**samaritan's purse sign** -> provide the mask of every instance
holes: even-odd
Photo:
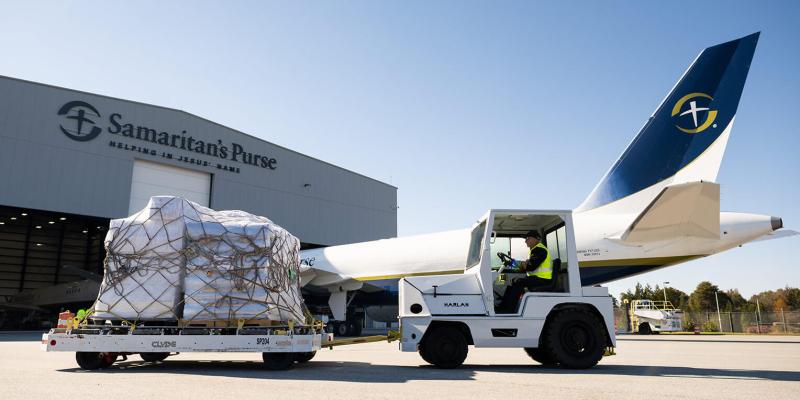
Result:
[[[274,171],[277,167],[277,160],[266,155],[249,152],[241,145],[231,142],[229,147],[219,139],[209,142],[196,139],[183,130],[178,134],[158,130],[147,126],[129,123],[125,121],[123,115],[119,113],[111,113],[108,118],[108,123],[105,127],[105,131],[122,139],[128,138],[146,142],[146,145],[137,145],[111,140],[108,145],[117,148],[176,160],[198,165],[214,167],[228,171],[239,172],[239,168],[234,165],[225,165],[208,161],[201,158],[182,156],[148,147],[151,144],[159,145],[243,164],[250,165]],[[66,120],[59,126],[62,133],[73,140],[84,142],[89,141],[99,136],[103,130],[94,120],[102,117],[97,109],[88,103],[81,101],[70,101],[63,105],[57,113]]]

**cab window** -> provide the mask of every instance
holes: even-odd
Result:
[[[491,257],[491,268],[497,270],[503,265],[501,260],[497,255],[498,251],[507,254],[510,252],[510,242],[511,238],[505,237],[496,237],[491,245],[491,249],[490,253]]]
[[[568,291],[568,267],[567,235],[565,222],[559,215],[545,214],[526,214],[518,212],[499,212],[494,215],[492,230],[493,234],[496,238],[492,247],[492,267],[497,268],[502,264],[496,252],[511,253],[511,257],[519,261],[527,259],[530,251],[525,244],[526,234],[532,230],[542,235],[542,244],[548,248],[554,269],[553,274],[555,281],[552,286],[545,289],[533,288],[528,290],[552,291],[561,292]],[[509,281],[505,281],[507,286]]]
[[[518,260],[526,260],[529,256],[528,249],[525,243],[525,239],[521,237],[505,237],[497,236],[491,246],[491,265],[492,269],[498,269],[503,265],[501,260],[497,255],[498,251],[507,254],[511,257]]]
[[[565,265],[568,261],[568,254],[566,246],[566,226],[563,225],[547,233],[545,239],[545,243],[553,259],[558,258]]]
[[[481,252],[486,225],[486,221],[484,221],[472,230],[471,235],[471,240],[468,255],[467,261],[466,268],[470,268],[478,264],[480,260]]]

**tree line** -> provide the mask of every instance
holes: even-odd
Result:
[[[781,289],[764,291],[745,299],[736,288],[720,291],[719,287],[708,281],[704,281],[699,283],[694,291],[688,294],[676,288],[645,285],[637,282],[636,286],[620,294],[620,302],[646,299],[657,301],[663,301],[666,293],[666,300],[672,303],[677,308],[691,312],[696,312],[716,310],[715,292],[718,297],[720,310],[726,312],[754,312],[759,307],[762,312],[796,311],[800,311],[800,288],[796,288],[787,286]],[[614,299],[615,306],[619,305],[618,300]]]

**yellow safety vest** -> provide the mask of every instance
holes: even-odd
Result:
[[[537,248],[543,248],[546,252],[546,257],[535,269],[531,270],[531,266],[526,267],[527,272],[527,276],[535,276],[544,279],[552,279],[552,265],[550,253],[546,246],[539,243],[537,245],[530,249],[529,258],[531,257],[534,249]]]

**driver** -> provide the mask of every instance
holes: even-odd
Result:
[[[530,292],[539,287],[551,285],[552,275],[552,265],[549,250],[541,242],[541,235],[536,231],[532,230],[527,232],[525,242],[529,250],[529,260],[518,262],[512,258],[506,265],[511,267],[518,266],[520,272],[525,271],[527,276],[516,280],[505,292],[501,303],[498,308],[498,312],[515,313],[521,295],[526,287]]]

